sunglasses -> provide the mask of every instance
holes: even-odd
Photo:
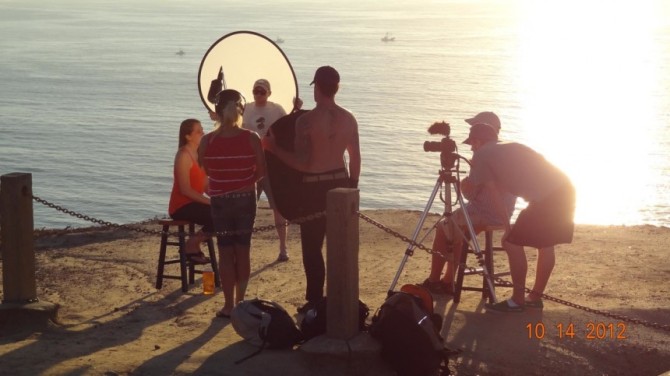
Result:
[[[254,95],[266,95],[267,93],[267,91],[262,89],[254,89],[253,92]]]

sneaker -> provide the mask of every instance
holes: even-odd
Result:
[[[509,305],[508,300],[504,300],[504,301],[493,304],[488,303],[485,305],[487,312],[504,313],[520,313],[524,311],[524,306],[513,306],[515,307]]]
[[[443,289],[445,294],[453,296],[455,292],[454,285],[451,283],[446,282],[444,281],[440,281],[440,282],[442,285],[442,289]]]
[[[297,312],[300,314],[304,314],[308,312],[310,310],[316,307],[317,303],[317,302],[308,301],[301,307],[297,308]]]
[[[440,295],[453,295],[454,291],[454,286],[443,281],[432,282],[427,279],[420,285],[428,289],[431,294]]]
[[[277,259],[277,262],[285,262],[289,261],[289,257],[288,254],[284,253],[280,253]]]
[[[529,308],[538,309],[543,309],[543,302],[541,299],[536,301],[531,301],[525,300],[525,307]]]

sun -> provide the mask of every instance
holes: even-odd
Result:
[[[547,2],[525,1],[519,9],[519,48],[516,77],[520,80],[519,103],[523,105],[519,120],[525,143],[539,151],[569,175],[578,191],[576,221],[580,223],[634,223],[646,199],[655,194],[657,172],[654,167],[658,146],[654,142],[661,125],[654,115],[659,113],[660,102],[661,50],[660,41],[654,40],[654,31],[661,23],[662,1],[575,1]]]

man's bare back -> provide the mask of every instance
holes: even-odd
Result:
[[[344,151],[348,152],[350,161],[351,177],[357,180],[360,173],[360,160],[358,126],[355,118],[350,112],[333,103],[317,107],[298,118],[296,125],[295,151],[299,158],[306,162],[304,172],[319,173],[344,168]]]

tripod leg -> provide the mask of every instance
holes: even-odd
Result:
[[[441,187],[444,179],[441,173],[438,177],[430,197],[421,215],[413,234],[411,239],[415,243],[429,213],[431,207],[437,194]],[[399,279],[405,264],[410,256],[413,255],[413,251],[415,247],[411,242],[407,248],[405,252],[404,256],[388,291],[388,297],[393,293],[393,290]]]

